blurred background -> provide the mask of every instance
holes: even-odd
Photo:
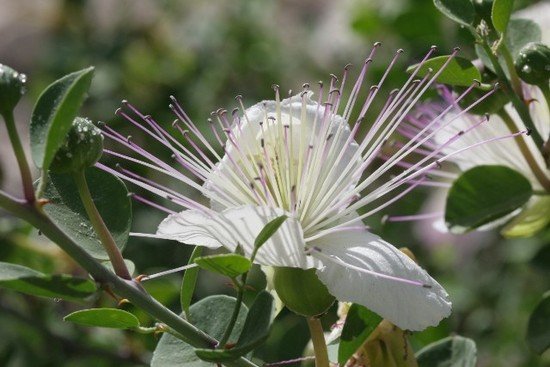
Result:
[[[125,98],[145,113],[168,125],[174,119],[168,107],[170,94],[176,96],[191,118],[203,128],[212,110],[237,107],[234,97],[241,93],[247,106],[272,97],[271,84],[279,84],[283,90],[299,90],[304,82],[328,81],[330,72],[339,75],[346,64],[360,65],[376,40],[383,43],[369,76],[371,82],[379,79],[398,47],[405,51],[387,84],[395,89],[406,77],[403,68],[421,58],[433,44],[441,55],[460,45],[464,57],[473,58],[473,43],[469,35],[439,14],[430,0],[304,0],[300,1],[192,0],[50,0],[0,0],[0,62],[28,75],[28,91],[15,113],[20,130],[26,135],[31,109],[42,88],[67,73],[92,65],[96,67],[90,95],[81,112],[95,121],[105,121],[125,135],[131,133],[136,141],[148,142],[113,113]],[[460,237],[438,232],[430,222],[381,224],[381,217],[369,219],[374,231],[398,247],[407,246],[414,252],[422,265],[449,291],[455,307],[451,317],[438,326],[412,336],[415,349],[455,332],[477,342],[479,366],[550,366],[549,354],[540,358],[529,352],[524,341],[527,319],[543,292],[550,288],[550,232],[525,240],[504,240],[495,232],[475,233]],[[24,296],[0,288],[0,366],[147,366],[158,338],[127,332],[79,327],[62,322],[63,316],[85,305]],[[25,224],[0,212],[0,260],[22,264],[46,272],[82,272],[58,249]],[[174,243],[131,238],[123,254],[136,264],[136,274],[148,274],[186,264],[190,249]],[[309,339],[305,321],[285,311],[281,312],[266,345],[256,355],[271,362],[300,357]],[[0,187],[14,194],[22,191],[4,126],[0,124]],[[441,193],[418,190],[390,208],[389,214],[410,214],[436,206],[445,198]],[[154,296],[177,311],[181,274],[146,282],[146,287]],[[515,7],[541,24],[546,42],[550,39],[549,2],[518,0]],[[134,203],[134,230],[152,233],[165,214]],[[233,294],[226,280],[201,272],[195,299],[218,293]],[[115,305],[115,300],[102,296],[86,305]],[[142,313],[125,304],[124,308],[135,312],[145,325],[153,323]],[[328,329],[336,319],[335,309],[324,320]],[[252,282],[261,287],[265,280],[257,271]],[[165,182],[176,190],[187,190],[176,182]],[[167,152],[157,152],[169,159]]]

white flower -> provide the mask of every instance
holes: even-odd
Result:
[[[426,174],[438,168],[440,160],[427,160],[405,169],[392,178],[383,180],[388,170],[400,167],[403,159],[416,152],[426,139],[426,133],[417,134],[382,164],[373,164],[382,148],[438,74],[417,79],[416,71],[401,89],[390,92],[380,113],[367,117],[370,105],[381,89],[386,73],[378,84],[370,88],[364,100],[359,102],[359,94],[363,89],[363,81],[377,46],[374,47],[344,105],[341,97],[348,79],[347,67],[341,80],[332,78],[329,88],[320,86],[317,100],[306,84],[301,93],[284,100],[279,100],[279,88],[275,87],[276,100],[261,102],[245,110],[242,100],[238,98],[241,109],[229,114],[223,109],[214,113],[210,126],[224,152],[221,157],[175,100],[171,107],[178,117],[174,127],[180,130],[188,145],[183,145],[149,116],[145,116],[128,103],[118,113],[145,131],[172,152],[179,165],[174,167],[149,153],[107,126],[103,129],[106,135],[145,158],[141,160],[111,151],[106,152],[134,163],[142,164],[160,173],[168,175],[195,189],[211,201],[208,206],[123,168],[117,171],[100,164],[102,168],[182,206],[186,210],[176,213],[138,196],[134,198],[171,213],[159,226],[156,234],[137,234],[175,240],[185,244],[215,248],[223,246],[231,252],[241,245],[246,255],[250,256],[256,236],[269,221],[285,213],[289,217],[257,254],[255,261],[261,265],[317,269],[318,277],[338,300],[362,304],[403,329],[418,330],[435,325],[450,314],[451,304],[445,290],[420,267],[395,247],[368,231],[362,220],[396,201],[424,181]],[[364,124],[370,124],[366,134],[360,132]],[[397,52],[388,69],[392,67],[401,51]],[[433,118],[441,120],[445,114]],[[433,48],[424,60],[434,52]]]
[[[442,157],[458,149],[462,152],[447,160],[456,164],[461,172],[482,165],[503,165],[515,170],[527,178],[535,192],[550,192],[550,171],[540,150],[530,136],[529,131],[511,103],[506,105],[501,113],[483,117],[471,114],[466,110],[457,109],[458,113],[449,113],[440,123],[433,123],[433,115],[440,114],[443,108],[439,103],[428,103],[420,106],[399,129],[405,137],[415,134],[420,128],[428,130],[433,136],[425,145],[425,154],[431,154],[437,157]],[[545,141],[550,139],[550,109],[540,89],[526,84],[522,84],[525,98],[529,104],[529,112],[538,133]],[[389,221],[435,220],[434,225],[442,232],[447,232],[443,217],[443,207],[433,212],[408,216],[400,216],[388,217]],[[501,218],[477,228],[477,230],[488,230],[502,225],[520,213],[521,208]],[[453,180],[458,178],[459,174],[448,172],[438,172],[442,181],[429,183],[435,186],[450,188]],[[447,89],[442,87],[442,95],[446,104],[456,104],[457,96]],[[542,198],[536,195],[527,203],[526,208],[531,208]],[[444,143],[460,135],[451,148]],[[514,139],[503,139],[497,138],[507,135]],[[489,144],[478,144],[482,141]],[[518,132],[527,132],[519,135]],[[442,200],[440,205],[445,205]]]
[[[502,165],[512,168],[528,178],[532,185],[534,190],[541,191],[550,191],[550,172],[540,151],[531,137],[527,136],[519,136],[514,139],[503,140],[496,144],[485,144],[474,149],[469,149],[451,159],[463,171],[479,165]],[[454,145],[453,149],[469,146],[479,141],[521,130],[526,130],[526,126],[510,103],[503,108],[514,126],[509,126],[509,122],[504,121],[502,117],[496,114],[490,116],[490,121],[484,129],[475,129],[465,136]],[[538,88],[524,84],[525,98],[531,101],[529,105],[530,114],[537,130],[541,137],[545,140],[550,139],[550,114],[543,95]],[[468,129],[479,121],[479,116],[465,114],[451,125],[437,132],[434,138],[436,144],[440,144],[459,131]],[[530,164],[521,149],[521,140],[525,143],[528,153],[533,159]],[[442,152],[450,151],[449,148]]]

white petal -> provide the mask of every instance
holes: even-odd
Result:
[[[413,330],[421,330],[436,325],[451,313],[451,305],[446,291],[418,265],[395,247],[366,231],[348,231],[326,236],[307,244],[319,248],[320,253],[314,251],[312,254],[322,260],[324,266],[317,271],[318,276],[327,286],[330,292],[341,301],[347,301],[361,304],[372,310],[402,329]],[[416,282],[429,286],[429,288],[386,278],[394,277]]]
[[[213,248],[222,246],[233,252],[239,244],[243,247],[246,256],[250,256],[253,250],[256,237],[269,221],[286,213],[279,209],[247,205],[231,209],[208,216],[199,212],[190,210],[171,215],[164,220],[159,226],[156,237],[176,240],[186,244],[199,245]],[[306,269],[319,266],[320,262],[304,253],[305,244],[300,223],[295,219],[289,217],[266,243],[261,247],[256,256],[256,262],[263,265],[297,267]]]

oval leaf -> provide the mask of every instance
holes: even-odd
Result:
[[[195,258],[194,262],[204,269],[210,271],[232,278],[234,278],[249,271],[252,265],[251,261],[243,256],[236,254],[221,254],[219,255],[214,255]]]
[[[530,183],[524,176],[512,169],[504,166],[477,166],[463,173],[453,184],[448,194],[446,203],[445,218],[447,224],[452,231],[457,232],[475,228],[500,218],[523,206],[532,195],[532,188]]]
[[[90,67],[67,75],[56,81],[47,87],[39,97],[32,114],[30,130],[31,150],[33,159],[37,167],[47,171],[57,151],[62,145],[74,119],[76,117],[81,105],[84,100],[92,80],[94,68]]]
[[[530,237],[542,230],[550,225],[550,199],[550,196],[532,198],[533,203],[530,203],[528,208],[522,211],[517,217],[504,227],[501,233],[503,236],[508,238],[515,237]]]
[[[494,28],[501,33],[505,32],[510,19],[511,14],[513,9],[513,5],[514,1],[512,0],[494,0],[492,7],[491,17]]]
[[[257,236],[254,243],[254,248],[256,252],[263,244],[268,241],[271,236],[275,233],[288,217],[285,214],[274,219],[267,223]]]
[[[528,344],[536,353],[541,354],[550,348],[550,292],[546,292],[544,296],[531,315],[529,320],[527,332],[527,340]]]
[[[475,10],[472,2],[468,0],[434,0],[434,4],[440,12],[441,12],[446,16],[454,21],[464,25],[469,26],[474,22],[475,16]]]
[[[126,311],[113,308],[96,308],[94,309],[87,309],[74,312],[64,317],[64,321],[69,321],[80,325],[121,329],[128,329],[140,327],[140,323],[136,316]]]
[[[481,75],[478,69],[467,59],[455,56],[448,64],[436,80],[440,83],[457,86],[470,86],[476,80],[481,81]],[[439,71],[448,60],[449,56],[440,56],[427,60],[420,68],[417,75],[421,77],[427,75],[430,69],[433,70],[432,75]],[[410,73],[415,70],[418,65],[412,65],[406,71]]]
[[[439,366],[452,367],[475,367],[477,359],[477,351],[475,343],[473,340],[459,336],[455,336],[451,337],[448,337],[428,345],[422,349],[416,354],[418,365],[420,367],[435,367]]]
[[[272,316],[274,311],[274,301],[273,296],[269,293],[263,290],[256,298],[250,309],[240,336],[235,346],[230,349],[195,349],[196,355],[203,360],[216,363],[221,363],[235,360],[245,355],[259,346],[267,339]]]
[[[185,315],[189,317],[189,310],[194,292],[199,271],[198,266],[193,268],[187,269],[184,273],[182,283],[180,295],[180,301],[182,309]],[[193,264],[195,259],[201,256],[203,249],[204,248],[200,246],[196,246],[193,251],[188,261],[188,264]]]
[[[365,342],[380,323],[382,319],[379,315],[371,311],[365,307],[357,304],[352,304],[348,312],[344,326],[340,338],[340,342],[338,350],[338,363],[343,366],[350,358]]]
[[[48,182],[44,195],[50,202],[44,206],[44,210],[60,228],[85,250],[97,259],[108,260],[108,256],[95,232],[83,206],[74,181],[70,175],[57,174],[50,174]],[[94,203],[111,233],[119,249],[123,250],[128,238],[132,219],[131,204],[126,187],[122,181],[116,177],[95,167],[92,167],[86,170],[86,177]]]
[[[221,295],[207,297],[191,305],[188,320],[204,332],[218,340],[222,337],[231,317],[235,303],[235,298]],[[152,367],[212,367],[211,363],[205,362],[198,358],[193,347],[170,334],[165,333],[162,336],[154,352],[151,364]],[[228,342],[235,343],[243,328],[248,311],[245,305],[242,305],[240,311],[237,321]]]
[[[94,282],[88,279],[73,277],[69,275],[47,275],[23,266],[9,263],[0,262],[0,287],[15,290],[23,293],[41,297],[58,298],[74,301],[79,301],[91,295],[96,292],[96,287]]]

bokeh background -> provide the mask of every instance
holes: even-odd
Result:
[[[469,35],[439,14],[430,0],[304,0],[300,1],[192,0],[49,0],[0,0],[0,62],[28,75],[28,91],[15,113],[20,130],[25,134],[33,104],[43,87],[65,74],[94,64],[96,77],[81,113],[97,121],[104,121],[138,141],[147,141],[113,113],[126,98],[146,113],[167,124],[174,119],[168,107],[170,95],[175,95],[195,122],[203,127],[212,110],[236,107],[235,96],[242,93],[246,106],[272,97],[272,83],[280,84],[283,90],[299,90],[304,82],[328,81],[330,73],[340,74],[345,64],[360,65],[375,41],[383,42],[368,80],[377,80],[398,48],[406,50],[387,83],[396,88],[406,78],[403,68],[421,58],[433,44],[443,55],[460,45],[464,56],[473,58],[473,45]],[[550,357],[531,355],[524,341],[527,319],[543,292],[550,288],[550,232],[526,240],[504,240],[495,232],[472,233],[462,237],[439,233],[431,222],[382,224],[380,216],[368,221],[375,231],[397,246],[408,246],[426,269],[448,289],[454,304],[454,313],[439,326],[412,336],[415,349],[454,332],[476,340],[480,366],[550,366]],[[0,366],[139,366],[148,364],[158,338],[125,332],[77,327],[63,322],[62,317],[84,305],[25,296],[0,289]],[[42,271],[81,273],[80,269],[56,247],[25,224],[0,212],[0,260],[22,264]],[[123,254],[136,264],[136,274],[151,273],[186,264],[189,248],[166,241],[151,241],[132,238]],[[300,357],[309,339],[305,321],[283,310],[279,316],[266,345],[256,355],[268,362]],[[439,206],[445,195],[431,190],[418,190],[387,210],[391,214],[409,214]],[[4,127],[0,123],[0,187],[17,194],[21,189]],[[179,274],[146,283],[148,290],[158,299],[178,311]],[[550,37],[550,2],[517,1],[516,8],[541,24],[547,44]],[[153,232],[164,214],[137,203],[134,207],[134,230],[142,232]],[[233,294],[225,280],[202,272],[195,299],[218,293]],[[86,305],[114,305],[115,300],[101,296]],[[130,305],[122,306],[135,312],[146,325],[152,321]],[[336,318],[334,309],[324,320],[328,329]],[[259,287],[266,281],[258,271],[252,279]],[[176,190],[187,190],[176,182],[165,181]]]

